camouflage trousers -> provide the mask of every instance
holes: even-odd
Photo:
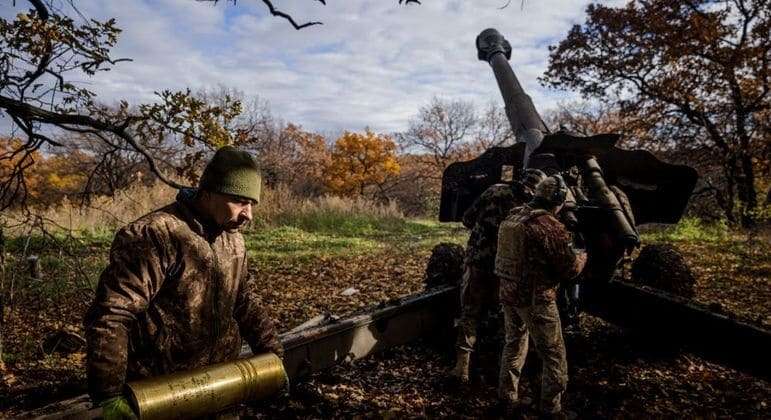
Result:
[[[568,381],[566,354],[561,328],[559,313],[555,301],[547,304],[522,307],[514,307],[510,305],[502,305],[504,316],[505,342],[501,358],[499,393],[501,399],[514,403],[518,401],[518,385],[528,351],[529,334],[533,339],[538,353],[543,362],[543,367],[540,399],[542,412],[549,413],[561,411],[561,398]]]
[[[458,324],[458,334],[456,345],[459,350],[473,352],[477,340],[477,328],[482,317],[489,309],[498,310],[498,278],[492,273],[467,265],[463,276],[461,288],[461,315]]]

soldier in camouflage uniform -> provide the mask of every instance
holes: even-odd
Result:
[[[489,186],[464,214],[462,222],[471,232],[467,245],[464,274],[461,289],[461,316],[458,324],[459,329],[456,346],[457,350],[456,365],[451,374],[462,382],[467,382],[469,378],[470,357],[477,340],[477,327],[481,317],[489,309],[498,309],[498,280],[493,273],[497,244],[498,228],[511,209],[529,200],[535,187],[546,176],[542,171],[535,169],[528,169],[523,176],[522,181],[511,184],[502,183]]]
[[[260,282],[249,275],[244,240],[238,229],[252,219],[252,206],[259,202],[261,177],[255,161],[248,153],[227,146],[219,149],[207,166],[196,190],[182,190],[175,202],[140,218],[117,232],[112,245],[109,264],[101,274],[95,298],[86,315],[87,367],[89,392],[94,401],[102,405],[105,418],[132,418],[133,413],[122,393],[124,383],[129,380],[196,368],[237,358],[244,338],[255,354],[270,352],[282,355],[283,351],[272,321],[259,299]]]
[[[518,404],[518,384],[527,353],[529,335],[532,335],[536,348],[543,362],[543,369],[541,389],[541,411],[547,415],[559,415],[561,411],[561,396],[567,385],[567,363],[558,310],[555,301],[557,288],[560,282],[568,280],[579,274],[586,261],[586,254],[573,249],[568,231],[555,217],[563,205],[567,191],[564,181],[557,176],[548,178],[537,186],[534,199],[523,207],[513,210],[511,215],[501,224],[494,272],[500,277],[500,298],[504,315],[505,342],[501,360],[499,395],[509,409],[515,409]]]

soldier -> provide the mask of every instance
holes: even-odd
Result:
[[[244,240],[238,229],[252,219],[252,207],[259,202],[261,177],[256,162],[248,153],[226,146],[218,150],[205,169],[197,190],[181,190],[175,202],[142,217],[117,232],[112,244],[109,264],[101,274],[95,298],[85,317],[87,345],[87,368],[89,392],[93,400],[101,405],[106,419],[133,418],[134,414],[122,392],[124,383],[129,380],[195,368],[234,359],[239,355],[243,337],[255,354],[270,352],[284,354],[273,323],[258,297],[259,283],[249,275]]]
[[[556,290],[560,282],[568,280],[579,274],[586,261],[586,253],[574,251],[567,229],[555,217],[564,203],[568,188],[560,176],[551,176],[536,186],[535,198],[529,203],[515,211],[501,224],[494,272],[500,277],[500,298],[504,316],[505,342],[501,360],[499,395],[509,412],[518,410],[518,384],[527,353],[530,333],[543,363],[543,369],[540,400],[542,413],[548,416],[564,417],[561,413],[561,396],[567,385],[567,363],[558,310],[555,302]]]
[[[497,309],[498,280],[493,273],[497,245],[498,227],[511,209],[529,200],[535,187],[546,176],[542,171],[535,169],[528,169],[523,176],[522,181],[509,184],[501,183],[490,186],[472,205],[463,215],[463,224],[471,230],[467,246],[463,279],[461,290],[461,315],[456,347],[457,352],[456,365],[450,374],[464,384],[469,381],[469,373],[470,357],[477,340],[477,326],[483,313],[490,309]]]

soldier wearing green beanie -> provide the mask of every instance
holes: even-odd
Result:
[[[261,177],[258,166],[249,153],[227,145],[217,151],[203,172],[198,190],[181,190],[175,202],[148,214],[119,230],[113,239],[109,264],[101,274],[95,298],[85,317],[89,394],[102,406],[104,419],[132,418],[133,412],[122,392],[125,381],[192,369],[237,358],[244,340],[255,354],[270,352],[282,355],[283,351],[271,318],[259,298],[260,281],[249,274],[244,240],[239,229],[252,220],[252,207],[260,201]]]
[[[256,203],[260,202],[261,184],[261,175],[257,163],[248,152],[241,151],[231,146],[224,146],[218,150],[205,169],[199,183],[199,190],[208,191],[251,199]]]

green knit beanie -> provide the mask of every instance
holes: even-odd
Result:
[[[254,200],[259,203],[261,190],[261,175],[257,164],[253,157],[247,152],[239,150],[232,146],[224,146],[218,150],[207,165],[199,182],[199,189],[202,190],[238,196]]]

